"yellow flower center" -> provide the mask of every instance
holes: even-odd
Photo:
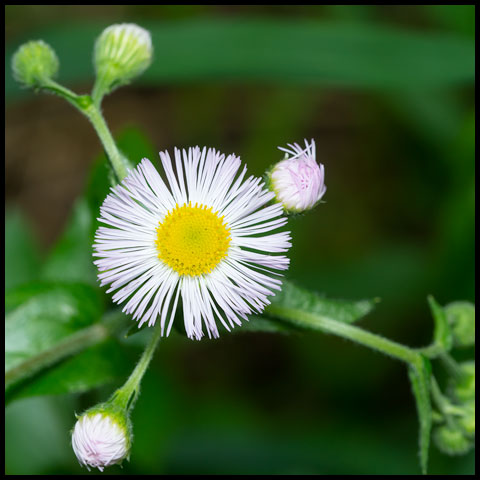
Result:
[[[197,276],[211,272],[226,255],[230,242],[230,230],[223,221],[222,217],[203,204],[192,206],[191,202],[180,207],[178,205],[168,213],[158,227],[156,244],[159,258],[181,275]]]

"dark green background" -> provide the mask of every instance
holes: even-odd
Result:
[[[157,33],[154,65],[141,80],[105,99],[104,113],[115,135],[132,124],[144,130],[157,150],[203,144],[240,155],[256,176],[281,157],[277,146],[311,137],[317,141],[317,158],[325,165],[327,190],[323,203],[314,212],[290,222],[294,240],[288,277],[333,297],[357,299],[380,296],[383,300],[362,326],[414,347],[429,343],[433,326],[425,296],[432,293],[442,305],[454,300],[474,300],[474,76],[473,71],[474,7],[468,6],[147,6],[7,6],[6,11],[7,62],[13,49],[28,39],[46,38],[58,52],[61,64],[59,81],[79,92],[89,92],[94,74],[89,56],[94,39],[105,25],[133,21]],[[135,438],[130,463],[108,469],[107,473],[418,474],[416,411],[404,365],[338,339],[317,334],[287,336],[247,333],[223,336],[218,341],[191,342],[176,334],[162,342],[145,382],[133,415]],[[30,259],[7,251],[6,278],[13,284],[27,280],[63,229],[74,200],[83,189],[88,170],[101,148],[88,122],[59,98],[32,95],[14,84],[6,64],[6,247],[26,242],[33,245]],[[6,409],[6,473],[11,474],[87,473],[77,463],[68,441],[76,413],[110,395],[115,383],[87,394],[64,397],[40,397],[16,401]],[[284,28],[283,52],[266,39],[265,64],[239,58],[225,55],[222,43],[215,40],[216,31],[237,32],[239,41],[255,41],[248,33],[278,34],[278,24]],[[431,448],[430,473],[473,474],[474,456],[447,458]],[[423,70],[417,42],[434,52],[433,63]],[[188,62],[161,43],[164,38],[176,38]],[[318,29],[324,41],[316,46],[301,36]],[[308,66],[308,52],[318,49],[324,64]],[[133,364],[141,349],[132,345],[124,349]],[[68,29],[77,32],[69,43],[55,44]],[[397,61],[411,63],[411,69],[396,68]],[[357,35],[368,41],[356,44]]]

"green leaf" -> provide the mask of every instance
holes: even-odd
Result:
[[[142,21],[140,25],[151,31],[156,60],[141,78],[143,82],[155,85],[205,81],[251,81],[281,84],[317,85],[369,88],[439,88],[454,85],[473,84],[475,77],[475,40],[458,35],[417,32],[373,24],[335,21],[321,22],[317,20],[248,18],[238,16],[234,19],[197,18],[180,21]],[[61,83],[84,84],[93,78],[91,52],[95,39],[107,24],[101,23],[64,24],[36,33],[36,37],[44,40],[56,50],[61,62]],[[7,45],[5,61],[5,93],[8,100],[28,94],[14,82],[11,72],[11,58],[21,39],[17,39],[14,45]]]
[[[10,400],[29,396],[52,395],[83,392],[126,376],[131,365],[119,347],[118,343],[111,338],[99,344],[91,347],[82,352],[48,368],[28,381],[13,389],[8,398]]]
[[[62,353],[74,353],[74,347],[68,344],[68,339],[91,326],[100,319],[103,311],[103,305],[98,290],[85,284],[47,283],[37,283],[26,285],[6,292],[5,302],[7,314],[5,320],[5,375],[6,387],[14,385],[17,381],[25,379],[61,358]],[[93,333],[102,334],[101,330]]]
[[[300,329],[295,328],[295,327],[279,321],[275,319],[268,318],[264,316],[253,315],[249,317],[249,322],[243,322],[241,327],[233,329],[232,332],[236,333],[251,332],[277,333],[281,333],[285,334],[300,331]]]
[[[419,361],[409,365],[408,372],[412,387],[413,393],[415,398],[419,420],[419,452],[421,469],[423,474],[427,474],[428,457],[432,424],[432,411],[430,399],[430,380],[431,366],[429,360],[423,356],[419,355]]]
[[[447,320],[447,316],[443,307],[438,304],[432,295],[428,296],[428,301],[432,315],[434,319],[434,328],[433,343],[441,348],[444,352],[448,352],[451,349],[453,342],[452,334],[450,326]]]
[[[379,299],[362,300],[358,301],[338,300],[328,299],[315,292],[303,288],[296,285],[290,281],[284,279],[281,291],[276,293],[271,299],[271,306],[267,307],[265,311],[265,315],[271,315],[274,311],[276,307],[306,312],[340,322],[345,323],[353,323],[366,315],[373,310],[375,304],[379,302]],[[278,315],[273,313],[274,317]]]
[[[5,290],[37,278],[40,264],[39,252],[33,236],[23,216],[19,210],[11,208],[7,208],[5,214]]]
[[[93,223],[91,212],[85,199],[81,198],[76,201],[71,216],[65,229],[57,243],[51,251],[45,263],[41,272],[41,278],[48,281],[84,282],[92,285],[96,285],[96,271],[93,261],[92,253],[93,253],[90,231]]]

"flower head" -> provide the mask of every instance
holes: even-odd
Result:
[[[290,149],[278,148],[286,153],[285,158],[274,166],[270,174],[270,182],[272,190],[275,192],[277,201],[281,202],[287,212],[294,213],[298,213],[313,208],[320,200],[326,191],[326,187],[324,183],[324,165],[316,163],[315,143],[313,139],[310,144],[305,139],[305,148],[300,147],[298,144],[289,144]]]
[[[466,436],[458,426],[445,424],[435,428],[433,432],[433,439],[439,450],[448,455],[463,455],[469,451],[473,447],[473,442]]]
[[[42,40],[30,41],[19,47],[12,59],[12,64],[13,74],[16,80],[28,87],[35,87],[42,86],[45,81],[51,79],[57,74],[59,66],[59,62],[56,54],[50,46]]]
[[[130,439],[131,435],[127,419],[122,416],[106,410],[98,409],[94,408],[78,418],[72,433],[72,446],[79,462],[82,466],[98,468],[101,472],[106,467],[120,463],[129,455],[131,441]]]
[[[475,345],[475,305],[469,302],[463,301],[457,301],[449,304],[444,308],[451,328],[455,346],[460,347],[469,347]]]
[[[132,315],[141,325],[146,323],[150,326],[160,320],[162,333],[169,334],[178,304],[182,303],[185,329],[189,338],[202,339],[204,327],[209,337],[218,337],[217,320],[229,331],[250,313],[262,311],[269,302],[267,297],[282,286],[275,270],[288,269],[289,259],[281,254],[291,246],[289,232],[271,232],[287,224],[280,204],[266,205],[275,195],[264,188],[260,179],[252,177],[245,178],[246,166],[239,173],[240,159],[233,154],[226,157],[213,149],[197,148],[182,151],[175,149],[175,172],[169,153],[159,153],[168,182],[165,182],[149,160],[145,159],[108,195],[101,208],[100,221],[106,225],[98,229],[94,246],[101,285],[110,285],[108,292],[116,291],[112,299],[118,303],[125,303],[123,311]]]
[[[146,30],[134,24],[117,24],[106,28],[98,38],[95,44],[94,57],[94,63],[98,78],[106,90],[109,91],[116,87],[127,83],[133,78],[141,74],[151,63],[153,51],[150,33]]]

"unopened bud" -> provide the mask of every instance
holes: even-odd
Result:
[[[458,421],[464,432],[468,437],[475,437],[475,399],[468,401],[464,406],[464,413],[462,417],[460,417]]]
[[[28,87],[40,87],[44,85],[46,81],[50,80],[57,74],[59,66],[59,61],[53,49],[41,39],[37,41],[29,41],[18,48],[12,59],[12,66],[14,78],[19,82]]]
[[[79,417],[72,432],[72,446],[79,462],[82,466],[98,468],[101,472],[106,467],[120,463],[129,456],[131,441],[131,428],[129,420],[124,413],[104,406],[98,406],[89,410]]]
[[[101,83],[106,92],[112,91],[115,87],[126,84],[132,79],[142,73],[151,63],[153,51],[150,33],[146,30],[134,24],[117,24],[106,28],[98,38],[95,45],[94,58],[94,62],[97,75],[97,81]]]
[[[459,347],[467,347],[475,345],[475,305],[469,302],[463,301],[456,301],[445,306],[445,310],[449,324],[450,323],[455,346]]]
[[[435,443],[439,450],[448,455],[462,455],[468,452],[473,445],[469,439],[465,437],[461,430],[459,429],[445,424],[436,428],[433,433],[433,438]]]
[[[476,398],[475,397],[475,361],[470,361],[459,364],[460,371],[458,377],[455,377],[450,380],[450,395],[460,402],[464,403]]]
[[[271,190],[275,193],[277,201],[283,204],[285,210],[289,213],[299,213],[313,208],[320,200],[326,192],[326,187],[324,183],[324,165],[316,163],[315,143],[313,139],[309,145],[306,139],[304,149],[297,144],[289,144],[290,149],[278,148],[286,153],[285,158],[275,165],[269,174],[269,181]]]

